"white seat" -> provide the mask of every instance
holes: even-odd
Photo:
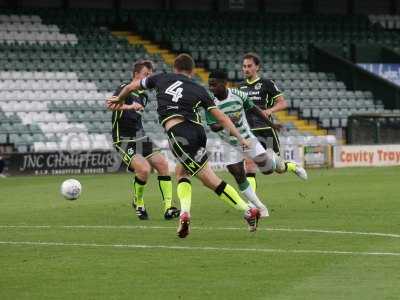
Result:
[[[33,146],[34,152],[42,152],[46,151],[46,144],[42,142],[34,142],[34,145]]]
[[[72,141],[71,141],[70,145],[69,143],[70,150],[75,151],[77,151],[82,150],[82,146],[80,141],[74,140]]]
[[[45,143],[46,150],[51,151],[58,151],[59,149],[58,144],[55,142],[46,142],[46,145]]]
[[[58,122],[66,122],[68,121],[66,115],[62,113],[56,113],[55,115],[54,113],[55,119]]]

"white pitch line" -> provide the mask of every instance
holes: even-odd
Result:
[[[297,232],[305,232],[316,233],[337,234],[360,235],[375,236],[385,237],[400,238],[400,234],[387,233],[367,232],[348,231],[330,230],[309,229],[300,229],[280,228],[271,228],[266,230],[276,231]]]
[[[178,250],[205,251],[235,252],[250,252],[273,253],[300,254],[312,254],[333,255],[378,256],[400,256],[400,253],[392,252],[357,252],[347,251],[325,250],[305,250],[301,249],[297,250],[277,249],[269,248],[238,248],[216,247],[207,247],[185,246],[150,245],[134,244],[108,244],[86,243],[74,243],[52,242],[17,241],[0,241],[0,245],[21,245],[44,246],[82,247],[98,247],[121,248],[159,249]]]
[[[70,229],[158,229],[175,229],[175,226],[153,226],[131,225],[60,225],[56,226],[50,225],[0,225],[0,229],[12,228],[41,229],[55,229],[59,228]],[[400,238],[400,234],[388,233],[367,232],[347,231],[332,230],[314,229],[303,229],[281,228],[259,228],[256,230],[263,231],[272,231],[295,232],[315,233],[343,235],[355,235],[376,236],[381,237]],[[226,231],[237,230],[248,230],[244,227],[209,227],[193,226],[192,229],[197,230],[208,230],[212,231],[214,230],[219,231],[228,230]]]

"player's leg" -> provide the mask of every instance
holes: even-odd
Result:
[[[136,154],[136,146],[135,142],[129,142],[120,141],[113,143],[118,151],[121,158],[124,163],[129,171],[135,173],[135,176],[133,184],[133,200],[132,205],[134,208],[138,217],[143,220],[147,219],[148,215],[144,204],[144,200],[143,196],[147,180],[151,170],[150,166],[146,159],[141,156]]]
[[[180,202],[180,207],[181,207],[179,219],[179,225],[177,231],[178,236],[182,238],[186,237],[190,232],[190,219],[191,215],[190,212],[191,208],[192,188],[190,176],[185,169],[181,163],[177,163],[175,170],[176,177],[177,183],[177,195]]]
[[[294,165],[292,164],[288,164],[280,155],[281,151],[280,150],[280,143],[278,135],[274,129],[270,128],[270,129],[266,130],[263,135],[265,139],[268,139],[268,142],[266,144],[265,149],[272,149],[273,151],[276,155],[275,157],[276,161],[276,168],[275,172],[281,174],[286,172],[291,169]]]
[[[177,172],[178,180],[178,191],[180,191],[181,187],[185,187],[186,191],[177,194],[181,201],[181,208],[180,225],[178,229],[178,235],[183,238],[188,234],[188,230],[181,231],[181,229],[189,226],[182,226],[183,218],[190,218],[190,214],[185,212],[190,210],[190,199],[186,196],[191,193],[191,187],[186,174],[195,175],[201,180],[204,185],[216,192],[220,199],[232,206],[247,213],[246,220],[250,220],[252,232],[256,229],[259,215],[258,209],[251,209],[241,198],[235,189],[220,179],[214,172],[207,163],[208,160],[206,148],[205,148],[207,140],[203,127],[189,122],[183,122],[169,129],[168,132],[170,147],[174,154],[181,164],[178,168]],[[185,172],[182,171],[184,168]]]
[[[276,169],[275,154],[270,150],[265,150],[264,148],[257,138],[251,138],[251,147],[243,153],[243,156],[252,161],[262,173],[268,175],[273,173]]]
[[[254,145],[251,150],[248,154],[253,161],[261,172],[266,175],[272,174],[273,172],[282,173],[289,171],[293,172],[302,179],[307,179],[307,174],[305,170],[300,166],[294,162],[284,161],[276,151],[280,151],[279,146],[274,148],[273,150],[270,148],[265,149],[263,145],[257,139]]]
[[[303,177],[300,175],[306,176],[305,170],[293,162],[286,162],[276,153],[271,149],[264,149],[260,142],[256,141],[256,143],[249,154],[252,159],[256,164],[261,172],[266,175],[272,174],[274,172],[280,173],[288,171],[289,166],[294,165],[295,169],[295,173],[300,177]]]
[[[219,197],[223,201],[235,209],[240,210],[244,212],[244,217],[247,222],[249,227],[249,231],[254,232],[257,228],[258,224],[258,220],[260,216],[260,211],[258,208],[249,206],[240,196],[235,189],[217,176],[208,163],[195,175],[202,181],[202,183],[206,186],[214,191]]]
[[[207,164],[197,173],[197,177],[201,180],[204,185],[214,191],[219,197],[222,200],[229,205],[239,210],[245,211],[249,209],[249,205],[243,200],[233,187],[228,184],[218,177],[215,173],[211,168],[209,164]]]
[[[149,140],[145,146],[144,144],[144,150],[143,152],[146,158],[152,167],[157,171],[158,175],[159,188],[163,199],[164,209],[163,207],[164,214],[164,218],[168,220],[179,216],[179,210],[175,207],[172,206],[172,182],[171,177],[169,171],[168,162],[166,158],[161,153],[159,149]]]
[[[191,174],[196,175],[202,182],[206,186],[214,191],[219,197],[223,201],[233,207],[239,210],[247,211],[249,208],[248,204],[243,200],[234,188],[219,178],[211,168],[208,163],[208,158],[207,153],[205,148],[207,143],[207,139],[204,130],[202,126],[197,136],[197,143],[199,146],[199,150],[195,147],[191,147],[192,143],[188,145],[187,149],[190,156],[199,161],[197,170]]]
[[[275,160],[275,172],[280,174],[288,172],[292,172],[302,179],[307,179],[307,174],[305,170],[300,166],[294,162],[289,161],[285,161],[280,155],[280,143],[278,135],[276,131],[272,127],[267,129],[257,130],[253,130],[254,134],[265,150],[272,149],[275,154],[274,156]],[[247,164],[246,167],[247,170]]]
[[[151,171],[151,167],[145,158],[140,155],[135,155],[132,159],[130,165],[130,170],[134,170],[135,174],[134,183],[133,182],[134,199],[132,204],[134,208],[139,219],[145,220],[148,219],[148,216],[144,201],[144,193],[147,182],[149,176]]]
[[[202,150],[197,141],[198,137],[197,131],[201,130],[203,128],[190,122],[182,122],[169,129],[167,133],[170,149],[179,162],[176,166],[175,170],[177,182],[177,194],[180,204],[181,209],[179,219],[179,223],[177,231],[177,235],[181,238],[185,238],[190,232],[190,214],[192,191],[190,177],[197,172],[198,167],[201,165],[203,157],[206,153],[205,148]],[[194,154],[190,151],[195,151],[195,154]]]
[[[246,177],[254,191],[256,192],[257,188],[256,173],[258,168],[257,164],[252,160],[254,159],[246,159],[245,162]],[[260,130],[254,129],[256,130],[252,130],[253,134],[255,135],[259,142],[263,147],[265,149],[267,149],[267,144],[272,141],[268,140],[268,136],[265,136],[265,130]]]
[[[307,178],[307,173],[304,168],[301,167],[301,166],[294,162],[290,161],[285,161],[280,155],[281,151],[280,150],[280,144],[279,137],[275,129],[271,128],[270,130],[270,134],[272,139],[272,148],[274,152],[276,155],[275,160],[276,158],[276,172],[282,174],[282,173],[291,172],[298,176],[300,178],[304,180],[308,179]]]
[[[258,168],[264,175],[268,175],[273,173],[276,169],[276,155],[271,149],[267,150],[265,150],[263,146],[261,144],[256,138],[253,142],[252,147],[249,152],[246,153],[247,157],[252,159],[255,164],[256,164]]]
[[[176,177],[177,183],[177,195],[180,201],[181,209],[181,214],[183,213],[187,213],[190,215],[191,206],[192,190],[192,186],[190,178],[190,176],[182,165],[183,164],[177,163],[175,170]]]
[[[246,159],[245,161],[245,165],[246,177],[253,190],[256,191],[257,189],[257,182],[256,178],[257,166],[252,160]]]
[[[176,179],[178,183],[177,186],[177,194],[181,204],[181,212],[185,212],[190,214],[191,205],[192,189],[190,177],[182,165],[182,164],[178,163],[175,169]]]
[[[246,174],[244,168],[244,161],[240,161],[240,162],[228,165],[227,166],[228,171],[232,174],[236,181],[238,185],[240,191],[245,197],[248,201],[250,207],[256,207],[260,209],[260,213],[261,217],[265,217],[269,216],[268,210],[264,204],[260,200],[250,185],[246,177]]]
[[[258,168],[257,164],[252,160],[254,159],[247,159],[246,158],[245,163],[246,176],[254,191],[256,192],[257,188],[256,173]],[[252,130],[253,133],[256,137],[264,149],[267,149],[267,144],[272,141],[268,141],[268,136],[265,136],[265,130],[259,130],[255,129],[257,130]]]

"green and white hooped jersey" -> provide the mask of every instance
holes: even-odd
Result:
[[[236,117],[237,121],[232,123],[234,124],[241,134],[244,139],[255,138],[255,137],[251,131],[250,127],[247,121],[245,111],[253,107],[254,103],[248,98],[247,94],[237,89],[233,88],[228,88],[228,95],[226,99],[222,100],[214,99],[215,103],[219,109],[223,112],[229,117]],[[216,133],[225,141],[234,146],[237,146],[239,143],[235,136],[231,136],[226,130],[222,130]],[[208,125],[211,125],[217,123],[216,119],[207,111],[206,114],[206,120]]]

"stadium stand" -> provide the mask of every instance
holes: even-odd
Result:
[[[381,26],[386,29],[400,29],[400,16],[398,15],[392,15],[386,14],[384,15],[369,15],[368,17],[371,23],[377,23]]]
[[[44,23],[47,16],[51,22],[50,13],[41,15],[0,15],[1,26],[0,31],[0,89],[1,93],[0,106],[2,116],[0,130],[0,136],[2,141],[14,144],[17,151],[22,152],[28,151],[85,150],[93,149],[106,150],[113,149],[110,140],[110,113],[104,109],[104,100],[121,82],[129,80],[132,61],[144,57],[156,61],[161,68],[167,68],[157,56],[147,54],[142,46],[135,47],[128,44],[126,40],[114,37],[108,29],[92,27],[83,14],[73,26],[69,26],[68,16],[58,19],[59,24]],[[150,114],[149,121],[154,121],[154,115]]]
[[[346,128],[348,116],[355,113],[370,112],[385,112],[383,104],[368,91],[350,90],[331,73],[313,72],[308,63],[310,43],[340,44],[344,58],[349,56],[350,42],[379,43],[396,49],[400,44],[400,36],[371,22],[387,22],[388,18],[377,16],[317,16],[311,20],[306,16],[276,15],[256,15],[247,13],[213,14],[198,12],[125,11],[117,15],[112,11],[102,10],[75,10],[27,9],[24,13],[11,11],[0,16],[0,111],[0,141],[14,144],[17,151],[40,151],[69,149],[82,150],[91,148],[107,150],[112,148],[109,135],[110,115],[104,108],[104,100],[120,83],[129,79],[132,61],[141,58],[147,58],[156,62],[158,70],[169,70],[175,53],[185,51],[191,53],[199,65],[209,70],[220,68],[228,69],[230,81],[237,82],[241,79],[241,54],[252,50],[261,54],[265,66],[263,75],[275,79],[284,91],[290,107],[289,114],[285,112],[277,114],[278,119],[284,123],[283,140],[305,143],[338,128]],[[145,121],[146,129],[159,136],[154,103],[148,107]],[[109,28],[117,23],[134,23],[139,36],[120,31],[113,35]],[[208,78],[205,70],[198,68],[199,81]],[[323,141],[334,142],[334,138],[328,137]],[[396,27],[397,22],[392,25],[384,25],[389,28]],[[173,52],[158,47],[170,47]]]
[[[316,120],[320,128],[333,129],[346,127],[348,116],[355,113],[376,112],[385,112],[382,102],[374,98],[371,92],[347,90],[344,83],[336,79],[333,73],[311,72],[308,62],[309,43],[342,45],[342,55],[349,58],[350,43],[367,43],[394,46],[399,44],[399,36],[394,32],[384,30],[379,26],[374,26],[365,16],[316,16],[311,19],[307,16],[291,15],[257,15],[244,13],[211,15],[197,12],[181,14],[177,12],[163,13],[151,11],[145,14],[135,15],[139,32],[171,47],[176,51],[188,51],[199,61],[205,64],[210,69],[223,68],[229,70],[229,77],[233,82],[241,79],[241,55],[250,50],[260,53],[266,67],[263,75],[275,79],[284,91],[292,111],[297,111],[300,117],[307,120]],[[283,118],[287,128],[291,129],[290,119]]]

